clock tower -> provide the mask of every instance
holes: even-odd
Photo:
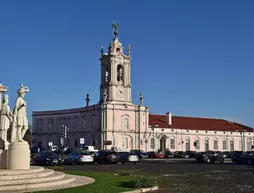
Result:
[[[130,45],[128,48],[128,53],[126,54],[123,53],[124,48],[122,44],[119,40],[117,31],[118,25],[114,23],[112,26],[114,31],[114,37],[110,44],[108,48],[108,53],[105,53],[103,47],[101,47],[101,59],[100,57],[101,65],[101,74],[100,97],[101,95],[100,101],[103,102],[103,93],[107,92],[107,97],[106,101],[113,103],[132,103],[131,94],[130,71],[130,64],[131,60],[130,53]]]

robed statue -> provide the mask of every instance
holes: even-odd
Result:
[[[10,112],[10,107],[8,103],[9,101],[9,96],[7,95],[5,95],[3,101],[3,103],[1,107],[0,116],[0,137],[4,142],[4,143],[8,144],[7,137],[7,133],[9,128],[10,128],[12,120],[12,115],[13,117],[11,110]]]
[[[29,88],[28,87],[21,84],[20,87],[17,92],[18,96],[16,100],[15,106],[13,112],[13,118],[11,134],[11,143],[16,142],[22,142],[24,141],[23,138],[25,134],[28,129],[28,122],[26,110],[26,105],[27,105],[24,99],[25,95],[29,92]]]

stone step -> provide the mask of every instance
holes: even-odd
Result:
[[[45,169],[43,167],[35,166],[31,166],[31,168],[27,170],[14,170],[0,169],[0,176],[9,176],[14,175],[25,174],[29,174],[41,172]]]
[[[4,192],[11,191],[9,192],[18,191],[25,191],[25,190],[29,191],[29,189],[35,189],[44,188],[60,186],[73,182],[75,179],[75,177],[69,175],[65,175],[64,178],[57,180],[48,181],[36,183],[27,184],[11,185],[6,185],[0,186],[0,192]]]
[[[26,184],[37,183],[51,181],[63,179],[65,176],[66,175],[62,172],[59,172],[55,171],[52,175],[46,176],[35,178],[18,179],[14,180],[1,180],[0,182],[0,186],[7,185],[16,185],[23,184],[21,185]]]
[[[37,173],[27,173],[21,174],[5,175],[0,175],[0,181],[5,180],[11,180],[26,179],[37,178],[44,177],[54,174],[54,170],[50,169],[44,169],[44,170]]]

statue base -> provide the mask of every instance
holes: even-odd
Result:
[[[7,169],[8,156],[8,152],[9,144],[8,142],[5,142],[0,139],[0,169]]]
[[[30,149],[28,144],[25,140],[24,142],[15,142],[9,145],[8,155],[7,168],[8,169],[13,170],[17,170],[30,169]]]

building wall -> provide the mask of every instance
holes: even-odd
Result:
[[[100,105],[95,105],[91,106],[77,109],[61,110],[55,111],[33,112],[33,127],[32,131],[33,135],[33,146],[37,146],[40,141],[43,148],[48,148],[48,142],[53,142],[54,146],[55,145],[61,146],[61,138],[65,138],[64,141],[65,145],[71,147],[80,147],[80,138],[85,138],[85,145],[91,145],[93,141],[96,141],[96,145],[99,149],[100,145],[100,126],[101,120],[100,109]],[[65,135],[65,127],[67,131]]]
[[[160,144],[163,137],[165,138],[166,144],[166,148],[171,151],[188,151],[186,150],[195,151],[203,151],[207,150],[222,151],[230,151],[251,150],[251,145],[253,145],[253,141],[254,137],[253,132],[248,132],[242,133],[238,132],[210,131],[197,130],[175,129],[170,129],[154,128],[156,129],[149,128],[149,132],[148,149],[150,151],[157,151],[162,148]],[[194,146],[194,142],[199,139],[199,148]],[[217,140],[218,148],[216,148],[217,145],[213,142]],[[155,145],[153,145],[153,137],[155,140]],[[189,148],[186,146],[189,141]],[[207,141],[209,145],[205,145]]]
[[[128,151],[132,149],[144,149],[142,142],[141,136],[144,134],[148,127],[148,114],[149,112],[147,107],[130,104],[107,104],[107,125],[106,140],[112,141],[112,145],[103,148],[109,149],[113,147],[117,147],[123,151]]]

